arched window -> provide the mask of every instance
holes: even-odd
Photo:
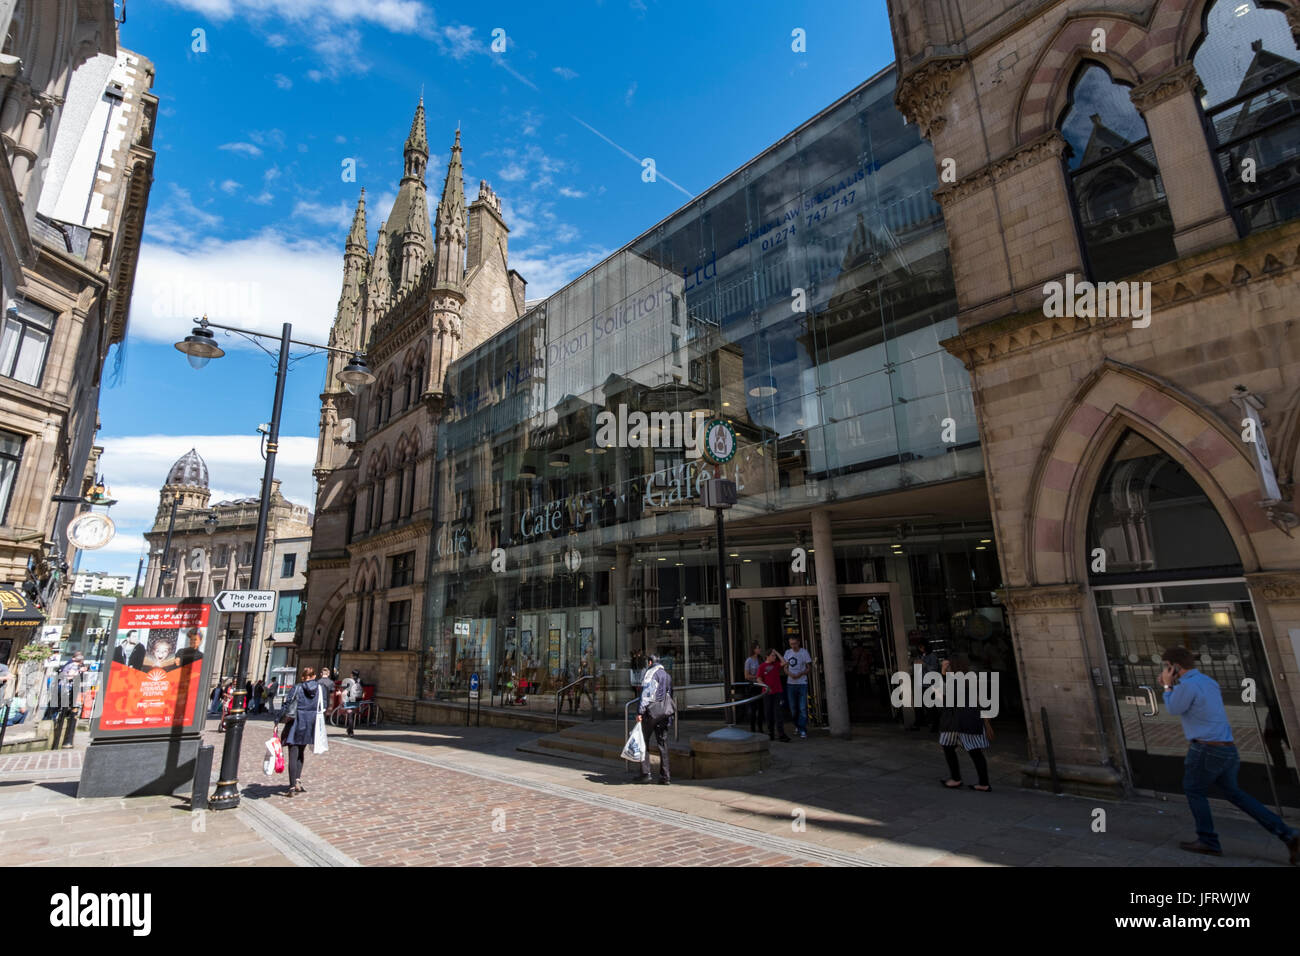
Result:
[[[1115,280],[1177,257],[1173,222],[1145,122],[1129,97],[1129,88],[1114,81],[1104,67],[1090,61],[1081,65],[1073,80],[1069,102],[1059,127],[1068,145],[1066,160],[1089,276],[1095,281]]]
[[[1233,540],[1213,504],[1195,480],[1175,459],[1134,431],[1124,435],[1103,472],[1094,495],[1089,520],[1088,545],[1092,583],[1122,583],[1127,577],[1202,578],[1240,575],[1243,571]]]
[[[1282,11],[1261,8],[1251,0],[1219,0],[1206,10],[1203,34],[1192,58],[1203,89],[1201,104],[1207,115],[1217,161],[1239,229],[1243,235],[1300,216],[1300,53]]]
[[[346,535],[345,542],[351,543],[354,537],[356,528],[357,508],[357,497],[354,492],[351,499],[347,504],[346,531]]]

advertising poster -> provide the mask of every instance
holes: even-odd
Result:
[[[199,729],[204,663],[208,642],[211,607],[204,603],[165,604],[153,602],[121,605],[114,629],[102,693],[103,704],[94,733],[152,733]]]

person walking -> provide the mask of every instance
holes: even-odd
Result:
[[[265,693],[266,685],[264,680],[260,679],[254,686],[253,695],[253,714],[261,713],[263,705],[263,700]]]
[[[791,635],[789,639],[789,648],[784,655],[784,669],[787,680],[786,688],[791,714],[800,738],[806,738],[808,690],[808,673],[811,662],[811,655],[802,645],[801,637]]]
[[[660,782],[664,785],[670,785],[670,766],[667,733],[675,714],[675,704],[673,698],[673,682],[670,674],[654,655],[646,655],[647,668],[643,676],[641,695],[637,717],[638,724],[643,724],[643,732],[652,730],[660,757]],[[642,763],[642,772],[639,779],[640,783],[649,783],[652,779],[649,742],[647,738]]]
[[[1300,832],[1293,828],[1253,797],[1240,789],[1237,782],[1240,760],[1224,705],[1222,691],[1216,681],[1196,668],[1194,655],[1181,646],[1167,648],[1160,659],[1165,663],[1160,676],[1165,706],[1169,713],[1180,717],[1189,748],[1185,758],[1183,787],[1195,822],[1198,839],[1178,843],[1181,849],[1190,852],[1218,856],[1222,855],[1220,840],[1215,830],[1208,795],[1211,786],[1217,786],[1223,795],[1286,845],[1291,865],[1300,864]]]
[[[284,717],[287,722],[281,738],[282,742],[288,749],[289,788],[283,792],[287,796],[304,793],[305,789],[300,782],[307,748],[315,743],[316,716],[321,690],[313,667],[303,667],[299,681],[294,687],[284,709]]]
[[[744,680],[749,683],[749,688],[745,696],[752,696],[757,692],[758,676],[758,671],[763,661],[759,645],[755,642],[751,647],[749,656],[744,663]],[[760,698],[751,701],[748,705],[751,733],[759,732],[763,717],[764,699]]]
[[[771,648],[766,659],[758,668],[756,678],[767,690],[758,703],[762,703],[764,709],[769,738],[777,739],[777,734],[782,742],[791,742],[785,731],[782,707],[782,686],[781,677],[783,666],[782,657],[776,648]]]
[[[318,682],[321,687],[323,695],[324,708],[327,713],[333,706],[336,687],[333,677],[333,673],[329,667],[322,667],[318,678]]]
[[[943,660],[940,673],[945,677],[944,705],[939,720],[939,739],[949,770],[949,778],[940,782],[948,789],[959,789],[963,786],[960,767],[956,753],[958,744],[965,749],[977,773],[979,783],[970,785],[971,789],[983,792],[991,792],[987,764],[983,753],[989,746],[989,737],[985,720],[981,717],[978,701],[958,701],[955,694],[950,694],[946,679],[948,674],[963,674],[971,671],[969,659],[962,655],[956,655],[952,660]]]
[[[344,680],[342,684],[346,731],[348,737],[355,736],[354,731],[356,717],[359,703],[362,698],[364,690],[359,671],[354,669],[350,677]]]

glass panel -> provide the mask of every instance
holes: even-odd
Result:
[[[1099,616],[1130,766],[1138,787],[1179,792],[1187,743],[1180,718],[1165,710],[1159,681],[1162,651],[1173,646],[1187,647],[1197,658],[1197,669],[1219,683],[1228,720],[1242,762],[1239,779],[1242,788],[1268,803],[1274,796],[1288,806],[1300,806],[1300,788],[1296,784],[1296,761],[1284,730],[1276,695],[1249,600],[1170,601],[1177,593],[1189,596],[1204,586],[1152,586],[1129,593],[1107,592],[1109,602],[1099,607]],[[1253,685],[1257,691],[1249,701],[1241,689]],[[1241,585],[1216,586],[1244,591]]]
[[[1190,573],[1199,569],[1207,577],[1240,573],[1240,562],[1228,531],[1213,505],[1187,471],[1167,454],[1135,432],[1126,432],[1099,480],[1090,512],[1088,546],[1090,556],[1097,547],[1105,552],[1105,571],[1092,571],[1092,583],[1105,584],[1109,576],[1143,572],[1178,570]]]
[[[1092,277],[1097,281],[1118,278],[1175,258],[1172,221],[1153,148],[1149,142],[1146,124],[1128,97],[1128,88],[1113,81],[1105,69],[1095,64],[1084,64],[1075,80],[1069,106],[1060,127],[1068,146],[1066,154],[1075,204]]]

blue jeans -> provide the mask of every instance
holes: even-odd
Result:
[[[787,696],[791,715],[797,729],[801,733],[806,733],[808,687],[807,683],[787,683]]]
[[[1183,786],[1194,818],[1199,841],[1215,850],[1222,849],[1214,828],[1208,794],[1210,787],[1215,784],[1230,802],[1248,814],[1267,830],[1284,841],[1289,841],[1298,833],[1257,800],[1239,788],[1237,782],[1240,759],[1236,746],[1213,746],[1192,742],[1185,759],[1185,772]]]

